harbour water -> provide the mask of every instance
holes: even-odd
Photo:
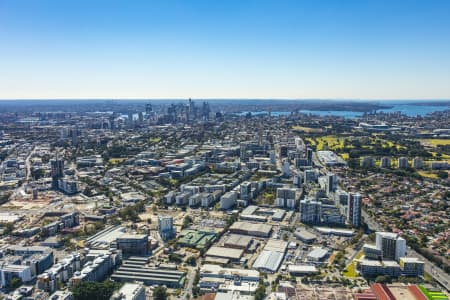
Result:
[[[431,112],[449,110],[450,106],[446,105],[423,105],[423,101],[419,104],[409,103],[391,103],[387,102],[385,103],[379,103],[393,106],[390,108],[377,110],[377,112],[381,112],[390,113],[399,112],[405,115],[413,117],[418,116],[423,116]],[[363,112],[350,111],[340,111],[332,110],[328,111],[316,110],[300,110],[299,112],[307,114],[312,114],[322,116],[335,116],[353,119],[361,117],[363,114]],[[275,116],[289,115],[292,112],[284,111],[272,111],[270,115]],[[268,111],[255,111],[250,113],[254,115],[268,114]],[[245,111],[238,113],[241,115],[245,115],[250,111]]]

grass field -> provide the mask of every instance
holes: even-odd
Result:
[[[152,144],[160,142],[161,138],[150,138],[149,141],[150,144]]]
[[[435,147],[439,145],[450,145],[450,139],[421,139],[419,140],[422,145],[431,147]]]
[[[293,126],[292,129],[296,131],[308,133],[321,133],[324,131],[320,128],[314,128],[299,126]]]
[[[437,174],[430,172],[422,171],[418,171],[418,174],[423,177],[434,179],[437,179],[438,178]]]
[[[351,278],[356,278],[358,275],[356,271],[356,265],[354,260],[359,259],[363,256],[363,252],[361,250],[356,256],[352,262],[344,269],[344,276]]]
[[[419,288],[426,297],[430,300],[448,300],[448,298],[444,293],[440,292],[432,292],[426,289],[424,286],[420,285]]]
[[[324,137],[320,137],[316,138],[316,142],[317,150],[323,150],[327,147],[324,146],[327,145],[328,149],[331,150],[335,150],[342,149],[344,146],[344,142],[345,138],[341,138],[334,136],[322,136]]]
[[[120,163],[126,160],[126,158],[111,158],[109,161],[110,163],[114,165],[118,163]]]

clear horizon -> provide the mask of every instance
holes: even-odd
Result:
[[[292,1],[259,0],[237,1],[126,1],[50,0],[28,1],[2,0],[0,7],[0,100],[35,100],[93,99],[98,100],[195,99],[317,100],[373,101],[424,100],[437,101],[450,99],[450,17],[450,2],[437,0],[426,1],[406,0]]]

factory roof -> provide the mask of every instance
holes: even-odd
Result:
[[[318,259],[322,259],[328,254],[328,250],[323,248],[319,248],[321,247],[317,248],[316,248],[310,252],[307,256],[308,256],[308,258]]]
[[[239,259],[241,258],[243,254],[243,250],[241,249],[230,248],[224,247],[212,246],[206,253],[207,256],[219,257],[226,258],[235,259]]]
[[[230,234],[225,240],[224,244],[232,245],[245,248],[248,246],[252,239],[251,237],[244,235],[234,234]]]
[[[313,265],[289,265],[288,268],[288,272],[293,273],[316,273],[318,272],[317,268]]]
[[[249,269],[242,269],[224,268],[220,266],[212,264],[206,264],[201,267],[200,272],[202,274],[212,274],[216,275],[216,274],[224,276],[231,276],[250,277],[259,278],[260,274],[258,271]]]
[[[253,268],[258,269],[269,270],[267,271],[275,272],[277,271],[283,259],[284,255],[284,254],[280,252],[274,251],[263,250],[260,254],[255,261],[253,265]]]
[[[271,240],[268,240],[264,248],[264,250],[271,251],[275,251],[283,253],[285,252],[287,248],[288,242],[281,240],[269,239]]]

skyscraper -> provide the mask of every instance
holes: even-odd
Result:
[[[361,225],[361,213],[362,199],[360,194],[358,193],[349,193],[348,195],[348,199],[347,206],[348,204],[347,213],[347,220],[352,226],[356,227],[360,227]]]
[[[328,174],[327,175],[326,190],[327,194],[334,193],[332,192],[336,191],[337,183],[337,178],[336,174],[332,173],[330,173]]]
[[[240,188],[240,199],[244,200],[248,200],[252,199],[251,182],[246,182],[248,181],[241,183]]]
[[[406,157],[400,157],[398,160],[398,168],[400,169],[404,169],[408,167],[409,165],[408,158]]]
[[[376,248],[382,251],[382,260],[394,260],[398,261],[402,257],[406,257],[406,240],[401,237],[396,233],[384,232],[376,232]]]
[[[306,150],[307,165],[310,166],[312,166],[313,151],[312,148],[308,147]]]
[[[50,160],[51,166],[52,187],[52,188],[57,189],[58,187],[58,180],[64,176],[63,170],[64,172],[64,160],[57,157],[54,159]]]
[[[302,223],[309,224],[317,224],[321,222],[321,213],[322,203],[319,201],[314,201],[309,199],[305,199],[305,200],[300,201],[300,220]]]
[[[390,168],[391,164],[390,158],[388,157],[382,157],[380,163],[380,167],[383,168]]]
[[[163,240],[168,240],[174,237],[175,233],[173,225],[173,217],[169,216],[159,216],[158,219],[158,228],[160,235]]]

